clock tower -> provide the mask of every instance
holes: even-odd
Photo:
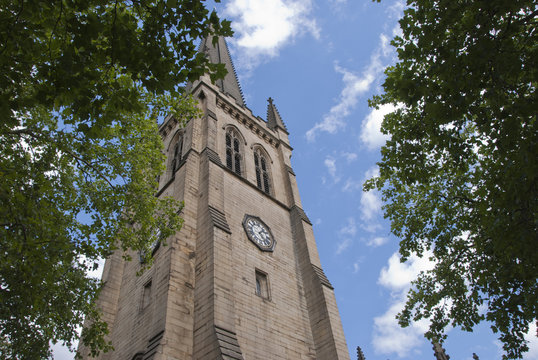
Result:
[[[198,102],[203,115],[184,124],[172,117],[167,118],[159,128],[167,156],[167,170],[160,178],[158,196],[171,196],[185,203],[181,216],[185,219],[181,231],[166,240],[167,246],[156,246],[153,253],[154,261],[151,267],[138,276],[141,265],[137,260],[124,261],[120,252],[114,253],[107,259],[103,274],[103,288],[98,301],[104,320],[108,322],[114,351],[100,355],[100,359],[144,360],[179,359],[350,359],[332,286],[322,270],[311,223],[302,207],[295,176],[290,160],[292,153],[287,129],[273,101],[269,97],[266,119],[253,115],[246,105],[224,39],[220,38],[214,43],[206,38],[199,47],[213,63],[224,63],[228,71],[225,78],[213,84],[206,75],[187,87]],[[79,350],[88,359],[87,351],[81,346]]]

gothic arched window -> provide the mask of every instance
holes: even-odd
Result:
[[[231,170],[237,174],[241,175],[241,146],[241,139],[238,134],[233,128],[229,128],[226,133],[226,166]]]
[[[175,173],[178,169],[182,159],[183,141],[183,134],[179,134],[178,138],[174,146],[173,154],[173,158],[171,168],[172,170],[172,174],[176,174]]]
[[[269,167],[267,157],[261,149],[262,148],[257,148],[254,152],[254,160],[256,173],[257,187],[266,193],[270,195],[270,186]]]

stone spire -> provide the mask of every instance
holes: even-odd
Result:
[[[274,129],[277,127],[279,127],[287,133],[287,129],[276,107],[273,103],[273,99],[269,97],[268,102],[269,102],[267,112],[267,123],[269,128]]]
[[[236,103],[242,107],[246,106],[236,73],[229,52],[225,39],[222,37],[217,37],[217,41],[213,45],[213,37],[210,36],[203,39],[199,47],[199,51],[205,53],[208,57],[210,62],[216,64],[220,63],[224,64],[227,71],[226,76],[222,79],[217,80],[215,84],[219,87],[222,92],[229,95],[234,98]],[[188,90],[192,85],[190,84],[186,86]]]

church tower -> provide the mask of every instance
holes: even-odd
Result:
[[[124,261],[119,251],[107,259],[103,274],[104,285],[99,300],[104,320],[108,322],[114,351],[100,355],[100,359],[142,360],[182,359],[319,359],[323,360],[350,359],[332,286],[322,270],[311,223],[302,208],[295,176],[290,161],[292,152],[286,126],[272,99],[268,101],[266,120],[254,115],[246,106],[224,38],[219,38],[215,44],[207,39],[202,42],[200,51],[204,51],[213,63],[225,63],[228,73],[225,78],[213,84],[206,75],[189,86],[189,90],[198,101],[203,115],[189,121],[183,126],[173,117],[167,118],[159,128],[167,156],[167,170],[160,178],[158,196],[171,196],[184,202],[184,226],[178,233],[166,240],[167,246],[156,247],[153,252],[154,264],[141,275],[136,276],[141,266],[134,255],[132,261]]]

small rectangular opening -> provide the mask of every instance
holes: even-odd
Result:
[[[152,281],[150,281],[144,285],[142,301],[142,309],[146,308],[150,303],[151,301],[151,293]]]
[[[269,288],[268,283],[267,274],[264,273],[256,269],[255,274],[255,280],[256,288],[255,290],[257,295],[265,299],[269,299]]]

